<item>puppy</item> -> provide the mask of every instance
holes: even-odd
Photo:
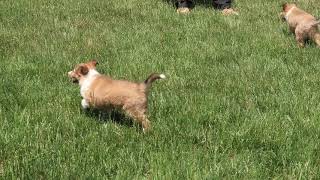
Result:
[[[166,75],[154,73],[149,76],[144,82],[140,83],[136,83],[123,80],[115,80],[108,76],[100,74],[96,69],[97,61],[93,60],[86,63],[82,63],[76,66],[72,71],[68,72],[69,78],[75,83],[79,83],[80,87],[80,93],[83,98],[81,102],[83,109],[94,108],[102,110],[109,110],[113,108],[119,108],[123,110],[136,121],[142,126],[144,133],[150,129],[150,122],[146,115],[147,109],[148,93],[152,83],[153,82],[158,79],[164,79]]]
[[[320,24],[320,21],[317,21],[315,17],[308,13],[298,8],[295,4],[294,4],[287,3],[283,4],[283,11],[280,15],[288,24],[291,32],[295,33],[296,40],[301,48],[305,46],[305,41],[309,39],[313,41],[318,45],[316,46],[320,47],[320,34],[318,30],[318,24]]]

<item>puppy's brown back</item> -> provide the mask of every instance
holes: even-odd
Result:
[[[145,89],[146,89],[144,84],[142,83],[137,83],[121,80],[114,80],[107,76],[101,75],[100,75],[96,77],[96,78],[92,83],[87,94],[88,99],[89,103],[94,105],[96,107],[101,107],[110,105],[114,106],[121,107],[129,101],[132,101],[140,99],[140,100],[145,101],[146,99]]]

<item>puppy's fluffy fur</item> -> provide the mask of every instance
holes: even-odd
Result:
[[[287,3],[283,4],[283,10],[280,15],[284,20],[286,20],[289,26],[291,32],[295,33],[296,40],[301,48],[305,46],[305,41],[309,39],[310,40],[314,41],[317,45],[319,48],[320,44],[320,34],[318,30],[318,24],[320,24],[320,21],[317,21],[315,17],[297,7],[295,4],[294,4]]]
[[[144,82],[140,83],[136,83],[123,80],[115,80],[108,76],[100,74],[96,69],[97,61],[93,60],[86,63],[82,63],[76,66],[72,71],[68,72],[68,76],[74,82],[79,83],[80,87],[80,91],[82,98],[81,104],[84,109],[90,108],[94,108],[102,110],[109,110],[112,108],[118,108],[122,109],[130,116],[135,120],[142,125],[144,132],[150,130],[150,122],[146,116],[147,108],[148,93],[152,83],[153,82],[158,79],[164,79],[166,75],[154,73],[149,76]]]

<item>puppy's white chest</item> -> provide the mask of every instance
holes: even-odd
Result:
[[[85,96],[88,90],[90,90],[90,87],[92,83],[95,79],[98,74],[95,70],[90,70],[88,74],[86,75],[84,80],[82,84],[81,83],[80,93],[83,98],[85,98]]]
[[[91,83],[85,81],[81,87],[80,89],[80,93],[83,98],[84,98],[87,91],[88,91],[91,84]]]

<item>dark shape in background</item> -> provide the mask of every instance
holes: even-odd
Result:
[[[231,8],[231,6],[232,0],[163,0],[166,1],[166,2],[171,4],[176,8],[183,7],[187,7],[191,9],[195,7],[196,6],[203,6],[209,8],[213,8],[217,9],[222,10],[222,9]]]

